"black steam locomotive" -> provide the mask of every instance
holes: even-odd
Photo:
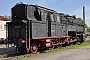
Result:
[[[56,47],[61,47],[63,45],[67,45],[78,42],[82,43],[85,40],[84,27],[83,23],[81,21],[77,20],[75,16],[72,16],[61,13],[59,13],[53,10],[43,7],[36,5],[31,5],[20,3],[16,4],[13,8],[12,6],[12,21],[7,23],[7,36],[6,36],[8,40],[11,40],[16,41],[16,47],[20,52],[24,52],[25,51],[29,53],[30,52],[35,53],[39,50],[48,48],[51,49],[55,48]]]

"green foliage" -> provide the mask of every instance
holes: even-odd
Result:
[[[77,18],[77,20],[84,21],[80,18]]]
[[[90,30],[90,29],[84,21],[83,19],[79,18],[76,19],[82,21],[82,23],[83,23],[85,28],[87,28],[88,33]]]
[[[6,16],[3,17],[10,19],[11,21],[11,16],[4,15]]]
[[[89,33],[90,35],[90,28],[88,26],[87,30]]]
[[[79,18],[76,19],[82,21],[82,23],[83,23],[85,28],[88,28],[87,24],[85,23],[83,19]]]

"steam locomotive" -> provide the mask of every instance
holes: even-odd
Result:
[[[17,4],[13,7],[11,8],[12,14],[12,20],[11,22],[7,22],[6,29],[7,27],[7,36],[6,36],[8,40],[11,40],[16,41],[16,48],[21,52],[25,52],[29,53],[30,52],[35,53],[40,50],[43,49],[47,49],[45,48],[52,49],[57,47],[61,47],[63,45],[68,45],[73,43],[80,42],[80,43],[84,42],[85,38],[84,30],[84,26],[82,22],[78,20],[77,20],[75,16],[71,16],[66,14],[56,12],[56,11],[43,7],[36,5],[31,5],[20,3]]]

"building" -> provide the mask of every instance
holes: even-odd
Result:
[[[4,41],[6,38],[6,22],[10,22],[11,21],[6,21],[0,20],[0,43]]]

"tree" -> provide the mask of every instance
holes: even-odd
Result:
[[[81,23],[83,23],[85,28],[87,28],[87,30],[89,33],[90,29],[84,21],[83,19],[79,18],[76,19],[83,22]]]
[[[4,15],[6,16],[3,16],[9,20],[11,20],[11,16]]]
[[[81,23],[83,23],[85,28],[88,28],[87,24],[85,23],[83,19],[79,18],[76,19],[83,22]]]

